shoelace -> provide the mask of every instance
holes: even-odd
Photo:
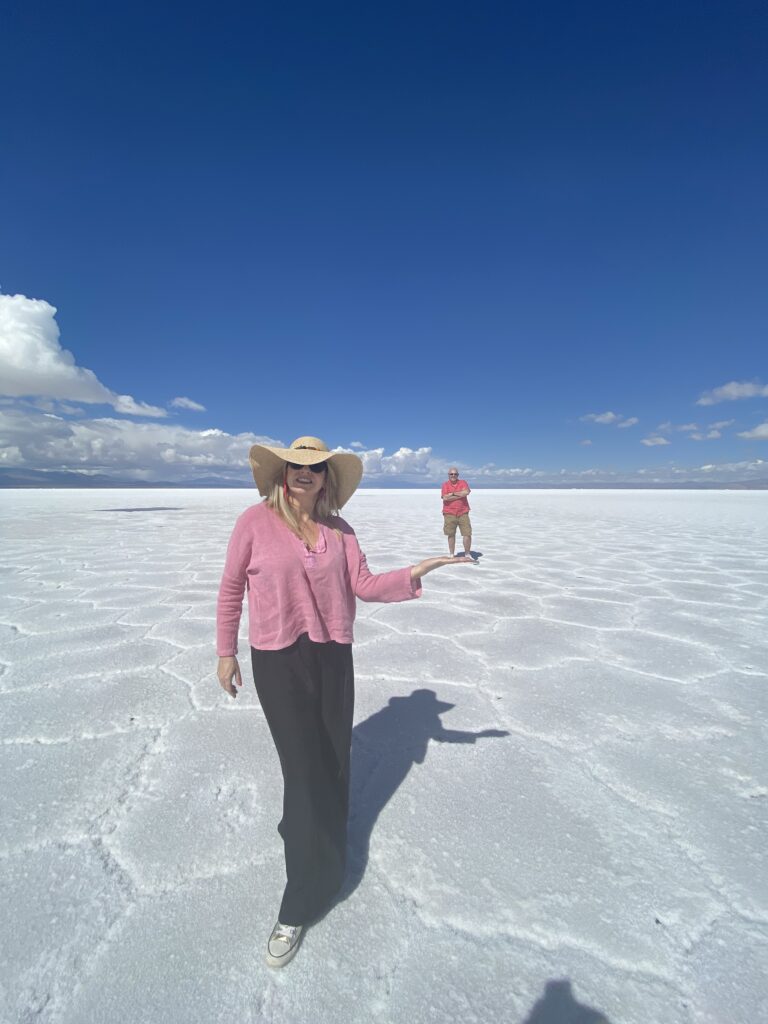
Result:
[[[289,926],[278,924],[276,927],[272,937],[272,941],[279,941],[286,942],[289,946],[292,945],[299,930],[297,926]]]

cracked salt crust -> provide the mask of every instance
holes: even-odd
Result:
[[[765,857],[767,716],[768,496],[762,493],[474,492],[473,516],[481,566],[449,568],[426,578],[424,599],[407,606],[359,606],[349,892],[332,913],[310,930],[291,969],[276,977],[261,960],[282,887],[279,765],[243,659],[246,687],[233,703],[216,686],[212,632],[216,584],[231,526],[254,492],[131,492],[4,492],[0,512],[5,543],[0,601],[0,753],[4,774],[0,850],[6,879],[0,1017],[57,1024],[232,1020],[302,1024],[525,1020],[555,984],[567,984],[567,1003],[615,1024],[752,1024],[766,1013],[762,968],[768,943]],[[374,570],[395,567],[444,549],[436,497],[428,492],[365,492],[354,497],[347,511]],[[436,714],[411,697],[424,688],[451,707]]]

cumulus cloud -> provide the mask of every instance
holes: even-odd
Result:
[[[8,467],[13,466],[23,466],[25,463],[24,457],[19,447],[13,445],[9,445],[0,449],[0,465]]]
[[[59,344],[59,329],[55,319],[56,309],[44,300],[30,299],[22,295],[0,295],[0,390],[2,394],[15,397],[32,396],[94,404],[109,404],[118,412],[136,416],[158,418],[167,416],[166,410],[137,401],[131,396],[117,394],[102,384],[91,370],[76,365],[74,355]]]
[[[380,448],[364,450],[358,449],[354,453],[360,457],[363,463],[365,477],[375,480],[377,478],[389,479],[395,477],[402,478],[404,482],[418,482],[423,479],[441,475],[444,468],[444,460],[433,460],[432,447],[423,447],[416,449],[402,447],[390,455],[385,455],[385,448]],[[343,451],[349,449],[337,448],[334,451]]]
[[[364,449],[365,445],[359,441],[352,441],[349,446],[352,449]]]
[[[765,421],[751,430],[738,433],[738,437],[751,440],[768,440],[768,421]]]
[[[280,444],[273,439],[249,434],[231,435],[219,430],[196,431],[168,423],[139,422],[111,417],[72,421],[22,405],[11,408],[0,408],[0,460],[4,451],[10,451],[15,464],[32,469],[96,473],[138,481],[155,482],[160,481],[179,482],[201,476],[213,476],[224,482],[240,481],[248,487],[251,477],[246,456],[252,443]]]
[[[768,385],[764,385],[757,381],[732,381],[726,384],[703,393],[696,402],[697,405],[708,406],[722,402],[757,397],[768,397]]]
[[[706,433],[696,432],[689,434],[690,438],[695,441],[701,441],[721,438],[722,436],[721,432],[716,429],[709,429]]]
[[[648,447],[669,445],[670,441],[664,437],[657,435],[652,435],[641,440],[642,444]]]
[[[0,407],[0,465],[21,465],[33,469],[95,473],[151,483],[161,481],[175,483],[202,477],[219,478],[223,483],[240,481],[248,487],[252,479],[246,455],[254,442],[282,447],[282,440],[248,434],[232,435],[218,428],[193,430],[168,422],[158,423],[138,422],[108,417],[73,421],[38,409],[29,403],[19,403],[12,407]],[[433,458],[431,447],[412,448],[403,447],[390,454],[385,454],[385,448],[357,451],[364,464],[367,481],[415,483],[444,479],[447,462]]]
[[[726,483],[728,477],[736,478],[741,477],[747,480],[757,478],[768,478],[768,462],[761,459],[754,459],[730,463],[708,464],[692,469],[673,467],[672,472],[676,476],[696,477],[699,473],[704,473],[711,477],[716,475]]]
[[[670,465],[654,469],[640,469],[634,474],[623,474],[623,482],[632,483],[635,477],[638,482],[651,483],[659,485],[684,483],[689,485],[704,484],[740,485],[744,484],[763,485],[768,484],[768,461],[757,459],[727,463],[710,463],[694,467]]]
[[[506,482],[517,482],[521,479],[543,475],[529,467],[497,467],[493,462],[474,469],[467,468],[459,470],[462,475],[469,476],[480,483],[485,482],[501,483]]]
[[[676,425],[668,421],[658,426],[656,430],[656,436],[666,433],[679,432],[686,433],[691,440],[696,441],[700,441],[720,438],[722,435],[720,431],[724,428],[733,424],[734,420],[727,420],[711,424],[707,427],[701,428],[698,424],[693,422],[680,425]]]
[[[111,403],[116,412],[122,413],[130,415],[157,418],[165,417],[167,414],[165,410],[157,407],[151,406],[145,403],[138,402],[131,396],[127,395],[113,395]]]
[[[580,417],[580,421],[608,425],[615,425],[621,428],[627,428],[636,425],[640,420],[636,417],[624,417],[611,411],[607,411],[599,414],[590,413]]]
[[[603,424],[611,424],[621,420],[621,416],[611,411],[598,414],[592,413],[580,417],[580,420],[584,422],[593,422]]]
[[[202,412],[206,411],[205,406],[187,397],[180,396],[173,399],[170,403],[171,407],[194,411]]]
[[[0,467],[5,473],[16,468],[78,472],[84,475],[100,474],[137,483],[169,482],[183,484],[202,479],[253,487],[246,455],[253,442],[284,447],[285,440],[249,434],[233,435],[214,427],[194,431],[170,421],[155,422],[126,420],[113,417],[77,420],[35,407],[34,402],[0,400]],[[543,470],[528,466],[471,465],[459,463],[460,473],[474,486],[571,486],[718,482],[768,482],[768,462],[761,460],[687,468],[666,464],[662,467],[624,471],[595,466],[580,470]],[[437,487],[445,478],[450,462],[425,447],[402,447],[388,454],[384,447],[356,450],[365,465],[364,483],[370,486],[419,484]],[[768,440],[768,421],[752,434]],[[652,434],[650,444],[668,444],[668,440]]]
[[[720,439],[722,436],[721,430],[732,425],[736,421],[732,420],[718,421],[710,424],[708,428],[700,430],[695,423],[686,425],[676,428],[682,431],[689,431],[689,436],[691,440],[699,442],[706,440]]]

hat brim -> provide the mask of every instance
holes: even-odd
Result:
[[[352,453],[319,451],[315,449],[287,449],[254,444],[249,451],[249,460],[255,482],[260,494],[264,497],[268,496],[275,481],[282,473],[286,463],[291,462],[303,465],[313,465],[324,462],[331,462],[335,478],[339,509],[345,505],[359,485],[363,474],[362,460]]]

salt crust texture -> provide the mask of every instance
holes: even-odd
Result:
[[[247,685],[234,703],[217,687],[213,642],[216,589],[233,520],[255,497],[252,491],[2,491],[0,513],[3,543],[0,613],[0,714],[4,784],[0,792],[0,842],[6,903],[2,924],[2,1021],[68,1024],[204,1023],[497,1022],[501,1024],[753,1024],[768,1019],[768,873],[766,869],[766,679],[768,675],[768,494],[713,492],[474,492],[472,507],[480,566],[458,565],[427,577],[422,600],[397,606],[360,605],[356,633],[357,702],[348,883],[340,903],[308,932],[299,956],[285,972],[269,971],[262,956],[283,883],[279,820],[281,791],[278,762],[242,656]],[[359,491],[346,511],[376,572],[443,551],[438,498],[430,492]]]

